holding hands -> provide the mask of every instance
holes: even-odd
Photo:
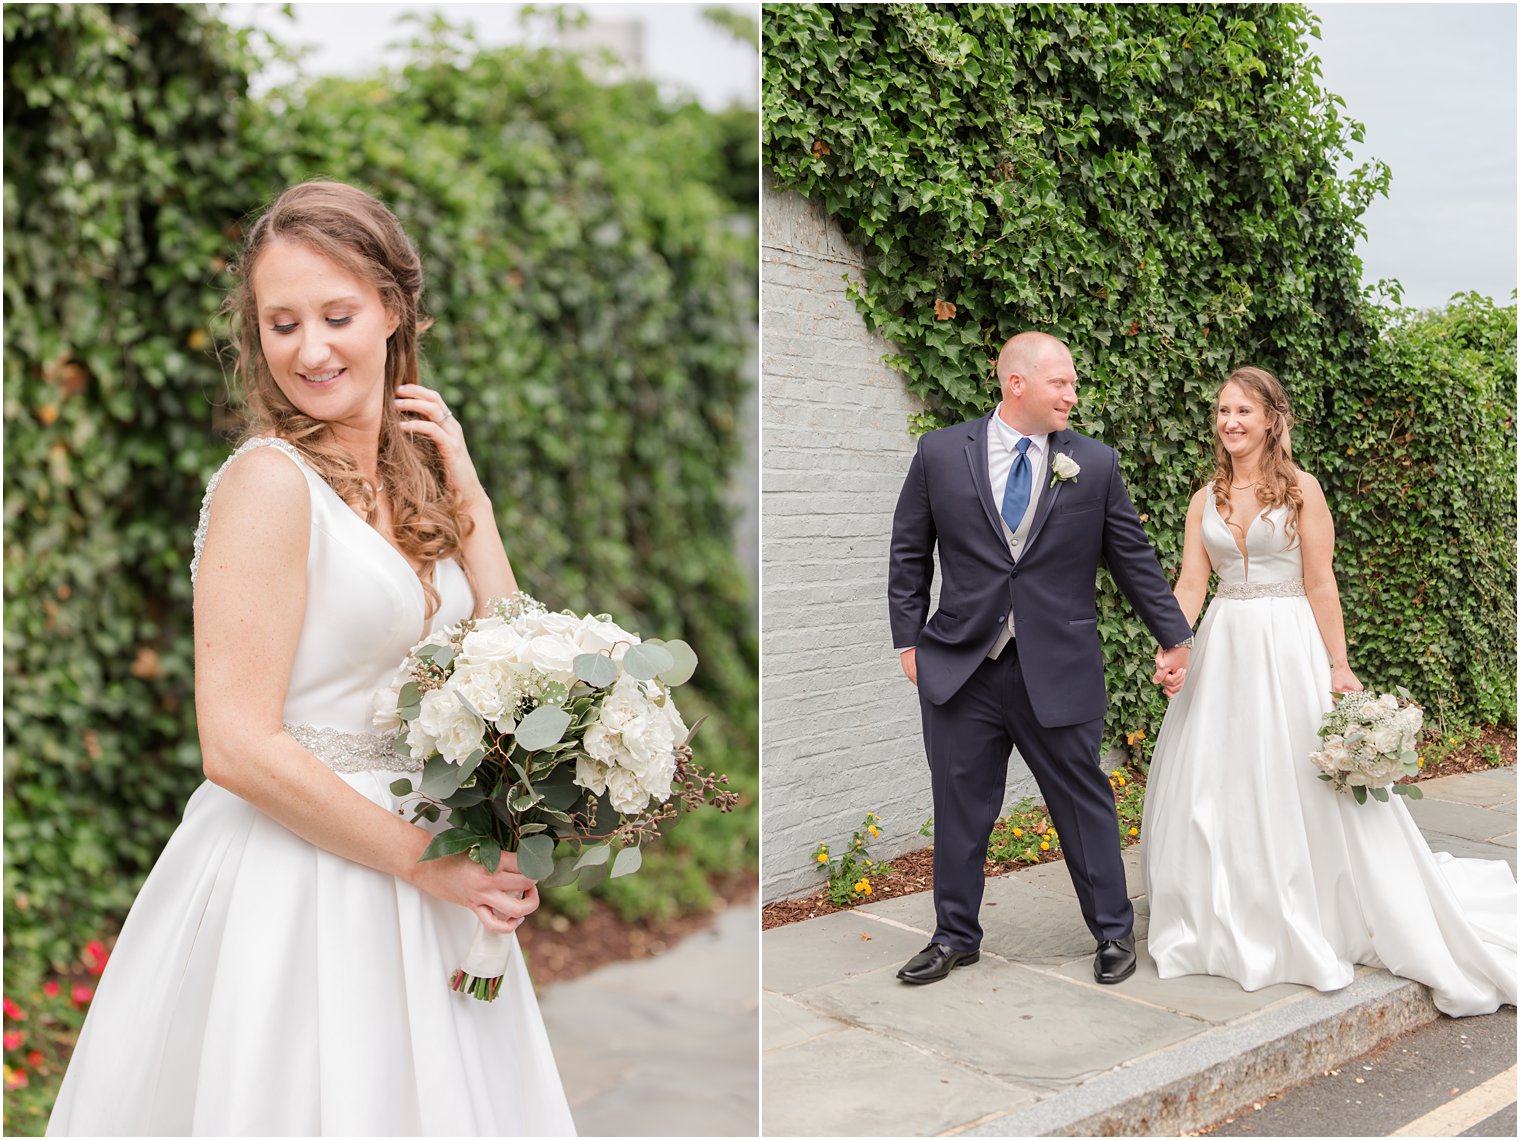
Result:
[[[1153,683],[1159,684],[1168,699],[1175,697],[1184,683],[1191,649],[1184,645],[1166,649],[1158,648],[1155,656],[1156,670],[1152,678]]]

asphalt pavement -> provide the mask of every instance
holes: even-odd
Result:
[[[1173,1135],[1198,1131],[1440,1017],[1423,985],[1363,966],[1347,988],[1329,994],[1285,983],[1248,994],[1231,980],[1204,975],[1161,981],[1144,946],[1148,909],[1140,887],[1139,847],[1130,847],[1124,857],[1137,915],[1140,961],[1136,976],[1117,986],[1098,986],[1091,976],[1092,939],[1079,914],[1066,868],[1058,862],[988,879],[983,914],[982,962],[930,987],[905,986],[894,977],[898,967],[927,943],[934,926],[932,895],[921,892],[774,929],[763,934],[763,1126],[766,1135]],[[1424,781],[1424,798],[1407,805],[1433,848],[1464,857],[1503,859],[1515,867],[1516,779],[1513,767]]]

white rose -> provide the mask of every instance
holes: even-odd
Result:
[[[578,622],[573,637],[582,652],[609,653],[614,662],[620,661],[629,646],[640,642],[639,638],[614,623],[589,614]]]
[[[511,679],[505,662],[497,663],[462,663],[456,668],[450,683],[459,694],[483,717],[489,720],[501,718],[506,711],[506,700],[510,690]]]
[[[427,731],[418,719],[413,719],[408,726],[407,739],[410,755],[416,759],[425,759],[430,756],[436,751],[437,743],[436,737]]]
[[[579,623],[579,618],[569,614],[544,612],[525,615],[514,623],[519,632],[530,639],[545,634],[572,637]]]
[[[386,734],[398,731],[403,724],[398,714],[399,687],[383,688],[375,694],[374,702],[373,727],[382,734]]]
[[[1392,694],[1384,694],[1378,699],[1378,703],[1387,709],[1396,711],[1398,708],[1398,700],[1396,696]]]
[[[622,746],[619,736],[615,732],[610,732],[600,723],[593,723],[588,729],[583,739],[583,745],[592,758],[606,765],[617,765],[629,758],[626,750]]]
[[[577,785],[587,789],[595,795],[601,795],[606,790],[609,765],[591,756],[582,755],[577,758],[576,770],[573,782]]]
[[[439,753],[451,763],[459,764],[481,746],[484,736],[484,721],[459,705],[459,712],[440,737],[437,745]]]
[[[1361,707],[1359,711],[1359,716],[1364,720],[1373,720],[1378,719],[1380,715],[1381,707],[1376,701],[1367,701]]]
[[[571,638],[563,633],[543,633],[532,637],[529,647],[530,658],[533,665],[550,679],[568,685],[575,680],[573,661],[580,651]]]
[[[612,767],[607,771],[606,782],[610,803],[614,810],[624,815],[633,815],[642,811],[648,804],[649,794],[636,776],[624,767]]]
[[[1389,724],[1380,727],[1373,733],[1373,745],[1377,751],[1385,755],[1395,755],[1402,751],[1401,747],[1403,735],[1398,726]]]
[[[1059,480],[1075,479],[1080,471],[1080,467],[1070,456],[1063,453],[1057,453],[1052,460],[1052,468],[1054,476]]]

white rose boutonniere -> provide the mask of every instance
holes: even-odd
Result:
[[[1057,453],[1052,459],[1052,486],[1068,480],[1075,481],[1080,473],[1080,467],[1070,456],[1063,453]]]

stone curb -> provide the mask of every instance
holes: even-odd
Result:
[[[1380,972],[1363,974],[1345,989],[1329,994],[1307,993],[1160,1051],[1138,1058],[1079,1086],[1025,1107],[947,1134],[987,1136],[1134,1135],[1177,1135],[1211,1126],[1237,1110],[1333,1068],[1439,1016],[1425,986]]]

